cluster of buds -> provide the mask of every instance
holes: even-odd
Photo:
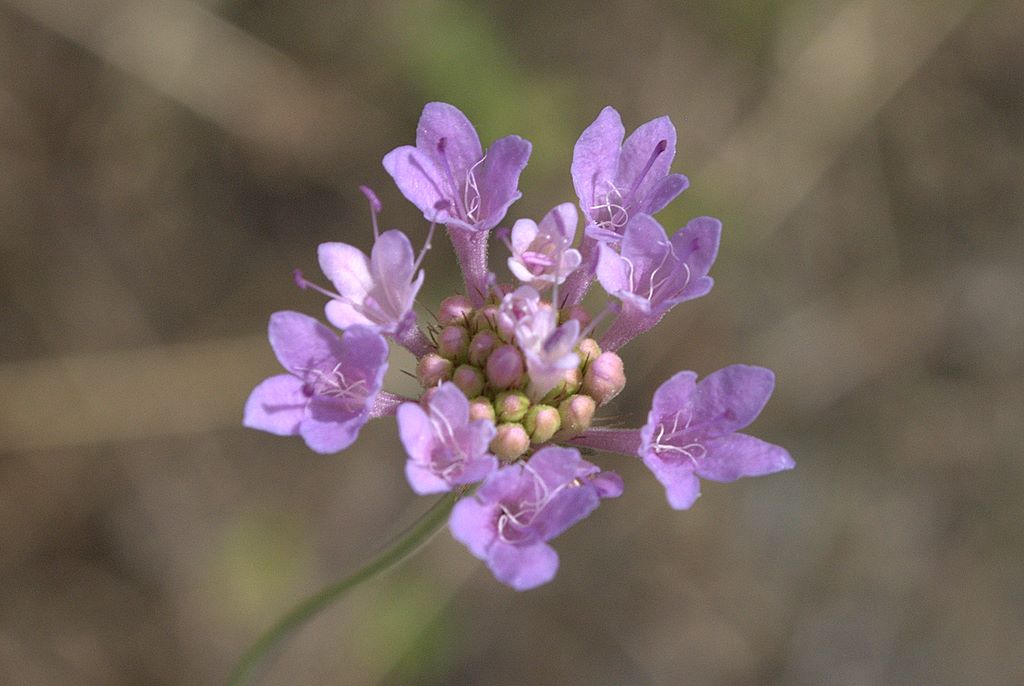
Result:
[[[485,153],[470,121],[452,105],[431,102],[423,111],[414,146],[402,146],[385,155],[383,163],[404,196],[422,210],[430,228],[419,256],[401,230],[378,231],[379,199],[367,188],[375,240],[370,255],[345,242],[320,245],[319,265],[336,290],[318,287],[296,271],[295,283],[326,295],[325,316],[343,335],[296,311],[271,316],[269,341],[286,372],[258,384],[245,406],[245,425],[282,435],[300,435],[316,452],[333,453],[348,447],[371,417],[395,416],[407,457],[404,474],[418,494],[462,492],[450,518],[451,533],[508,585],[521,591],[552,580],[559,558],[547,542],[591,513],[602,500],[622,494],[622,479],[582,458],[581,449],[638,456],[665,487],[670,506],[687,510],[700,494],[699,480],[728,481],[792,468],[793,462],[785,449],[738,432],[754,420],[774,389],[770,370],[734,364],[699,381],[693,372],[679,372],[657,388],[645,426],[625,429],[595,427],[595,414],[622,391],[627,381],[619,348],[656,325],[673,306],[708,293],[722,225],[708,216],[693,220],[670,237],[653,217],[688,186],[685,176],[668,173],[675,150],[675,130],[666,116],[646,123],[627,138],[617,111],[606,107],[576,143],[571,171],[584,221],[583,237],[575,249],[579,213],[571,202],[555,206],[538,222],[525,218],[498,232],[508,249],[507,267],[519,284],[500,283],[486,262],[489,238],[519,194],[517,181],[530,156],[530,143],[514,135],[499,139]],[[445,225],[464,277],[465,291],[442,300],[434,323],[419,327],[413,307],[424,278],[420,265],[438,224]],[[414,353],[420,397],[404,398],[381,389],[390,340]],[[595,280],[610,297],[594,317],[580,303]]]

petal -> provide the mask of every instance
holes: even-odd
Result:
[[[449,520],[449,528],[453,537],[467,547],[473,555],[479,559],[486,560],[488,550],[496,538],[496,507],[481,502],[475,497],[470,496],[462,499],[456,503]]]
[[[562,203],[549,211],[541,221],[540,228],[543,233],[556,239],[563,249],[570,247],[575,238],[578,222],[578,213],[576,207],[571,203]]]
[[[608,243],[598,243],[598,259],[596,269],[596,276],[601,285],[609,295],[616,296],[621,293],[630,291],[630,272],[629,265]]]
[[[429,402],[431,413],[443,419],[453,429],[466,425],[469,420],[469,401],[457,385],[450,382],[445,382],[434,391],[430,398]]]
[[[418,404],[409,402],[401,404],[396,411],[396,417],[401,441],[409,457],[414,461],[421,464],[428,464],[434,443],[434,433],[428,415]]]
[[[271,315],[268,330],[269,341],[278,359],[284,368],[299,376],[323,362],[337,357],[341,350],[341,343],[336,334],[314,318],[301,313],[289,311],[281,311]]]
[[[602,472],[590,479],[589,483],[594,487],[600,498],[613,498],[621,496],[624,490],[624,483],[621,477],[615,472],[606,471]]]
[[[528,590],[549,582],[555,577],[559,564],[558,556],[554,549],[545,543],[538,543],[526,546],[515,546],[498,541],[492,546],[487,561],[488,566],[498,580],[518,591]]]
[[[318,245],[318,257],[321,269],[336,287],[340,296],[361,305],[367,293],[371,291],[374,285],[370,270],[370,261],[364,253],[353,246],[338,242],[329,242]]]
[[[670,174],[656,182],[647,193],[636,205],[635,211],[650,214],[655,214],[665,207],[689,186],[688,178],[680,174]]]
[[[539,227],[532,219],[519,219],[514,224],[511,231],[510,241],[514,255],[520,255],[528,249],[539,233]]]
[[[425,495],[446,492],[452,490],[452,484],[440,476],[434,473],[427,464],[409,459],[405,465],[405,474],[412,490],[419,495]]]
[[[298,435],[299,426],[305,415],[305,408],[309,398],[302,392],[303,382],[298,378],[290,374],[284,374],[271,377],[260,383],[251,393],[245,405],[243,422],[244,426],[269,432],[278,435]]]
[[[590,209],[595,203],[594,197],[599,193],[605,193],[612,189],[607,185],[615,179],[622,142],[625,131],[618,113],[613,107],[605,107],[592,124],[584,130],[574,147],[571,171],[574,187],[585,215],[589,216]]]
[[[529,159],[532,147],[529,141],[513,135],[499,139],[491,145],[483,162],[474,172],[479,191],[481,204],[475,230],[488,230],[501,222],[511,204],[521,197],[518,187],[519,178]]]
[[[698,460],[696,471],[702,478],[720,482],[730,482],[743,477],[760,476],[794,468],[795,464],[788,452],[784,448],[741,433],[734,433],[729,435],[707,441],[705,447],[707,451],[706,455]]]
[[[690,428],[708,439],[732,433],[749,425],[758,415],[771,395],[774,387],[774,374],[766,368],[742,365],[732,365],[708,375],[698,385],[694,399],[694,412]]]
[[[673,463],[663,461],[657,456],[649,452],[642,458],[645,464],[665,488],[668,502],[673,509],[682,510],[689,509],[700,495],[700,485],[698,477],[694,474],[692,463],[688,461]]]
[[[343,330],[355,325],[372,326],[378,326],[378,324],[367,317],[349,303],[337,300],[329,300],[325,305],[325,316],[330,323],[336,327]]]
[[[695,285],[699,278],[707,275],[716,258],[719,248],[722,226],[720,221],[711,217],[700,217],[692,220],[675,234],[671,240],[676,256],[689,266],[691,277],[691,286]]]
[[[667,115],[650,121],[637,128],[625,141],[623,145],[615,178],[618,187],[624,194],[634,189],[633,194],[635,199],[644,199],[661,179],[667,175],[674,157],[676,148],[676,130]],[[666,141],[665,150],[657,155],[650,167],[645,171],[658,145],[662,140]],[[642,180],[636,185],[642,173]]]
[[[665,230],[652,216],[644,214],[635,214],[625,226],[620,254],[633,264],[633,292],[643,293],[647,292],[647,282],[655,270],[664,265],[666,255],[671,249]]]
[[[466,462],[458,476],[452,478],[452,482],[456,484],[466,484],[475,483],[483,480],[499,466],[496,457],[492,455],[485,455],[483,456]]]
[[[334,399],[314,396],[307,405],[307,417],[300,423],[299,432],[309,448],[316,452],[326,454],[338,452],[350,446],[357,438],[360,430],[368,419],[368,411],[354,412],[343,404]]]
[[[380,234],[374,244],[371,255],[372,273],[375,281],[386,302],[387,311],[399,319],[412,309],[414,298],[422,282],[422,274],[417,282],[413,281],[414,256],[411,244],[405,234],[397,230],[390,230]]]
[[[434,207],[440,202],[445,201],[454,203],[454,195],[445,173],[438,169],[432,157],[423,151],[411,146],[402,146],[390,152],[383,158],[383,166],[392,177],[404,197],[420,209],[428,220],[432,220],[436,217],[438,221],[443,222],[447,219],[448,213],[444,211],[438,212]]]
[[[470,168],[483,157],[482,147],[476,130],[464,113],[452,105],[440,102],[430,102],[424,108],[416,130],[416,147],[439,160],[438,143],[443,137],[446,141],[445,154],[453,174],[458,178],[462,178]]]
[[[387,370],[388,346],[386,340],[373,328],[362,326],[351,326],[344,332],[337,360],[347,379],[365,381],[364,389],[367,394],[367,401],[371,403],[382,385],[384,374]]]
[[[536,452],[527,463],[529,469],[535,472],[551,490],[570,482],[575,478],[577,468],[582,460],[579,451],[574,448],[567,448],[555,446],[548,446]]]
[[[578,522],[585,518],[599,506],[600,498],[596,489],[585,486],[569,486],[554,496],[534,519],[531,526],[537,533],[542,540],[550,540],[556,537]]]
[[[691,371],[682,371],[677,373],[664,383],[655,391],[647,423],[641,431],[641,455],[648,451],[656,433],[663,424],[666,431],[672,431],[674,422],[681,422],[676,425],[677,429],[684,425],[693,412],[697,385],[697,374]]]

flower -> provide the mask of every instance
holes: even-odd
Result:
[[[245,406],[243,425],[279,435],[301,435],[311,449],[321,454],[342,451],[355,441],[361,428],[369,418],[387,367],[387,344],[379,333],[367,327],[356,325],[349,328],[341,338],[311,317],[297,312],[284,311],[272,314],[269,325],[269,341],[278,359],[288,373],[267,378],[253,390]]]
[[[451,206],[437,214],[437,221],[446,225],[476,231],[486,231],[497,225],[504,217],[510,205],[522,196],[518,189],[518,179],[530,156],[531,144],[518,136],[507,136],[494,142],[485,155],[475,128],[461,111],[447,103],[433,102],[425,106],[418,124],[415,146],[400,146],[384,156],[383,165],[405,197],[422,211],[428,220],[434,220],[436,204],[447,201]]]
[[[781,447],[738,432],[756,418],[772,393],[774,386],[774,375],[770,370],[755,366],[733,365],[710,374],[697,384],[697,374],[689,371],[679,372],[659,387],[655,393],[647,422],[640,433],[641,440],[639,452],[645,464],[665,487],[670,506],[677,509],[688,509],[700,495],[699,477],[720,482],[730,482],[743,477],[764,475],[793,468],[795,464],[787,451]]]
[[[539,290],[554,284],[563,283],[568,275],[581,264],[581,254],[570,247],[575,237],[578,219],[575,207],[570,203],[563,203],[550,210],[538,224],[529,219],[519,219],[512,227],[509,246],[512,254],[508,259],[508,267],[517,279]]]
[[[405,403],[398,407],[396,416],[401,440],[409,456],[406,466],[406,475],[413,490],[420,495],[450,491],[454,485],[473,483],[481,480],[497,468],[496,458],[488,452],[488,445],[496,434],[494,422],[483,419],[469,421],[469,401],[455,384],[448,382],[439,386],[428,398],[425,410],[417,403]]]
[[[548,447],[538,451],[527,461],[504,467],[492,473],[472,497],[461,500],[455,507],[449,524],[453,537],[465,544],[472,554],[485,561],[497,579],[519,591],[530,589],[550,581],[556,573],[559,562],[557,553],[547,542],[587,516],[598,506],[600,499],[621,495],[622,481],[615,473],[604,472],[581,458],[577,449]]]
[[[623,142],[625,131],[619,114],[613,107],[605,107],[594,122],[583,132],[574,147],[571,174],[581,208],[586,218],[588,235],[599,240],[618,240],[622,229],[635,213],[655,214],[688,187],[688,180],[682,174],[668,174],[676,149],[676,133],[669,117],[661,117],[650,121],[638,128]]]
[[[521,286],[500,282],[487,266],[489,234],[519,196],[518,181],[532,148],[516,135],[497,140],[485,155],[471,122],[454,106],[432,102],[423,109],[414,146],[396,147],[382,161],[401,191],[431,221],[423,251],[415,257],[408,237],[398,230],[378,232],[381,203],[374,192],[361,188],[370,203],[374,240],[369,256],[353,245],[330,241],[319,246],[319,263],[337,292],[313,285],[296,272],[296,283],[326,295],[327,321],[344,331],[342,338],[307,315],[281,311],[270,318],[270,343],[287,372],[258,384],[246,404],[244,425],[283,435],[301,435],[313,450],[333,453],[350,445],[368,419],[394,415],[406,454],[405,477],[416,494],[453,492],[450,531],[505,584],[522,591],[551,581],[560,561],[549,541],[590,514],[604,498],[618,497],[624,488],[619,476],[581,458],[579,447],[641,459],[665,487],[671,507],[688,509],[699,495],[700,478],[725,481],[793,468],[793,461],[784,449],[738,432],[754,420],[772,392],[775,377],[767,369],[737,365],[713,373],[698,384],[694,372],[679,372],[656,391],[644,427],[594,428],[595,415],[626,388],[626,369],[617,349],[652,327],[675,305],[708,294],[714,282],[708,274],[718,251],[721,224],[710,216],[694,219],[670,237],[652,216],[686,188],[686,177],[668,172],[675,152],[675,131],[667,116],[645,123],[625,140],[619,113],[608,106],[579,137],[570,170],[586,223],[579,251],[573,247],[579,216],[572,202],[556,205],[537,223],[525,218],[498,232],[511,252],[505,262]],[[461,269],[466,291],[443,297],[430,323],[419,323],[413,308],[425,277],[419,268],[437,222],[445,224]],[[416,358],[407,371],[422,386],[418,397],[401,397],[380,389],[388,358],[385,336]],[[595,278],[608,294],[602,310],[594,315],[580,303]]]
[[[603,348],[616,349],[637,335],[651,328],[675,305],[707,294],[713,286],[713,279],[707,275],[717,255],[722,224],[716,219],[707,216],[694,219],[669,239],[660,224],[648,214],[638,214],[626,224],[619,253],[607,243],[600,244],[596,275],[606,292],[622,301],[623,309],[602,339]]]

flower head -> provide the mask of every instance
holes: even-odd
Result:
[[[518,177],[527,163],[531,150],[530,143],[517,136],[508,136],[495,141],[485,154],[475,129],[463,113],[452,105],[436,102],[426,104],[417,127],[416,146],[399,146],[384,157],[383,164],[405,197],[420,209],[432,221],[438,202],[449,202],[448,208],[437,215],[437,220],[449,226],[478,231],[486,231],[497,225],[504,217],[509,206],[522,195],[518,189]]]
[[[697,383],[697,375],[690,371],[679,372],[659,387],[654,396],[647,423],[641,431],[640,457],[665,487],[670,505],[677,509],[688,509],[700,495],[699,477],[720,482],[730,482],[743,477],[764,475],[793,468],[794,462],[785,449],[739,432],[756,418],[772,393],[775,378],[771,371],[760,367],[733,365],[713,373]]]
[[[648,122],[637,129],[623,142],[625,131],[619,114],[613,107],[605,107],[594,122],[584,131],[575,145],[571,170],[574,186],[585,218],[588,235],[603,241],[617,241],[629,220],[637,213],[655,214],[688,187],[688,180],[682,174],[668,174],[676,149],[676,131],[668,117],[661,117]]]
[[[483,419],[470,421],[468,399],[455,384],[448,382],[437,387],[427,400],[425,409],[416,403],[404,403],[397,409],[397,419],[400,437],[409,457],[406,466],[406,475],[413,490],[420,495],[448,491],[454,486],[480,481],[497,467],[496,457],[488,452],[488,446],[496,432],[494,422]]]
[[[492,473],[472,497],[461,500],[456,506],[449,521],[452,535],[468,547],[472,554],[484,561],[499,580],[517,590],[526,590],[551,581],[557,570],[559,557],[547,542],[590,514],[604,497],[616,497],[622,493],[622,482],[615,473],[605,472],[581,458],[577,449],[549,447],[538,451],[527,461],[504,467]]]
[[[243,424],[279,435],[301,435],[311,450],[322,453],[333,453],[344,449],[352,443],[367,420],[387,368],[387,344],[378,332],[363,326],[351,326],[341,338],[314,319],[301,313],[284,311],[272,315],[269,326],[269,340],[278,359],[288,373],[268,378],[253,390],[246,404]]]

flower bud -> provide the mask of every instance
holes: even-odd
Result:
[[[474,309],[470,299],[463,295],[455,295],[447,297],[441,302],[438,317],[441,325],[458,324],[465,324],[472,313]]]
[[[585,328],[592,321],[592,317],[590,315],[584,308],[579,305],[573,305],[567,308],[566,308],[561,311],[561,321],[564,322],[570,319],[575,319],[580,322],[581,329]]]
[[[489,399],[482,396],[478,396],[470,401],[469,408],[469,417],[471,421],[474,420],[485,419],[492,422],[495,422],[495,411],[494,407]]]
[[[489,447],[491,451],[500,459],[507,462],[511,462],[524,454],[529,447],[530,441],[529,436],[521,424],[515,423],[501,423],[496,428],[496,434]]]
[[[475,334],[469,344],[468,352],[468,356],[470,363],[478,366],[483,367],[493,349],[499,344],[499,340],[493,332],[488,330],[482,330]]]
[[[555,433],[559,430],[561,423],[559,411],[550,405],[535,405],[527,412],[522,425],[529,435],[532,443],[539,444],[549,441]]]
[[[423,387],[428,388],[436,385],[451,378],[453,367],[452,362],[435,353],[428,353],[418,360],[416,372],[417,378]]]
[[[495,410],[498,420],[502,422],[517,422],[522,420],[530,406],[530,402],[525,394],[517,391],[499,393],[495,401]]]
[[[438,337],[437,344],[438,352],[441,356],[454,361],[459,361],[465,358],[468,347],[469,339],[469,334],[465,327],[457,325],[447,325],[441,332]]]
[[[524,364],[519,350],[511,345],[502,345],[494,350],[488,358],[486,366],[487,380],[494,389],[504,389],[514,386],[519,383],[524,371]]]
[[[454,370],[452,378],[453,383],[469,398],[477,396],[483,391],[485,383],[483,374],[478,367],[463,364],[459,366]]]
[[[498,309],[496,305],[486,305],[479,309],[475,310],[471,317],[471,324],[476,331],[491,330],[495,328],[497,320]]]
[[[566,440],[582,433],[589,428],[596,409],[596,402],[590,396],[583,394],[577,394],[562,401],[559,406],[559,413],[561,421],[561,428],[554,438],[558,440]]]
[[[599,406],[605,404],[615,397],[624,388],[626,381],[622,360],[615,352],[604,352],[589,364],[583,377],[582,392],[592,397]]]
[[[574,394],[579,391],[582,381],[582,375],[578,366],[564,371],[562,375],[562,380],[546,394],[542,397],[541,402],[548,403],[553,402],[557,399],[562,398]]]
[[[596,340],[592,338],[587,338],[580,341],[577,348],[581,361],[585,364],[596,359],[602,352]]]

